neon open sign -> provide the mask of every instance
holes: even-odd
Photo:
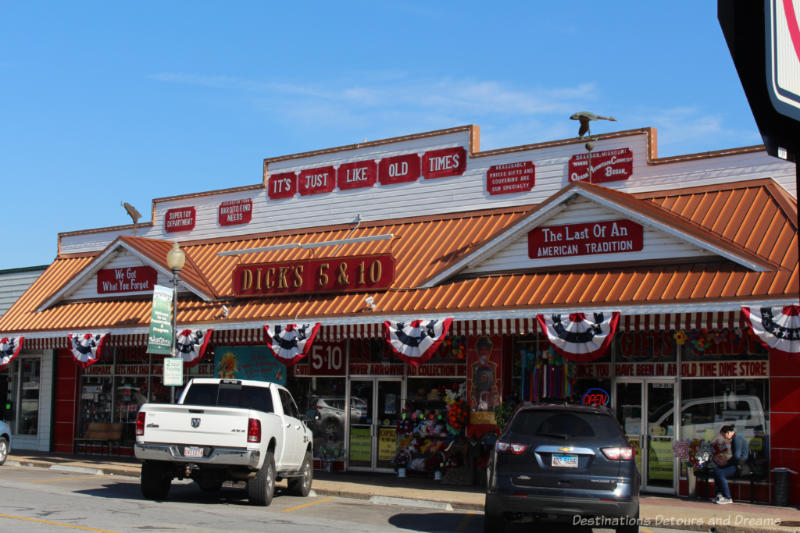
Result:
[[[604,390],[600,388],[592,388],[587,390],[582,397],[582,405],[601,406],[608,406],[610,399],[610,395]]]

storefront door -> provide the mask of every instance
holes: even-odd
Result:
[[[401,412],[402,382],[401,378],[353,378],[350,383],[348,411],[349,419],[349,427],[348,468],[355,470],[389,471],[393,469],[392,461],[396,453],[396,427]]]
[[[615,400],[617,416],[628,439],[634,447],[637,465],[642,475],[642,490],[653,492],[675,493],[675,464],[672,446],[675,436],[675,430],[673,408],[675,404],[675,381],[660,379],[626,379],[617,381]]]

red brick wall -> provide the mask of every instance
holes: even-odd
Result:
[[[770,468],[785,467],[800,473],[800,440],[797,436],[797,428],[800,423],[800,355],[789,355],[771,351],[770,359]],[[800,474],[790,476],[790,505],[800,505]]]

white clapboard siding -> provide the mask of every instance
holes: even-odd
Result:
[[[175,199],[154,201],[155,214],[152,226],[138,228],[135,235],[150,238],[183,241],[220,238],[322,226],[353,223],[358,215],[362,222],[541,203],[569,184],[568,166],[571,156],[585,153],[583,142],[518,151],[494,151],[468,158],[466,172],[460,176],[434,179],[420,178],[415,182],[342,191],[336,189],[329,193],[270,201],[264,187],[241,191],[214,192]],[[630,148],[634,156],[633,175],[627,180],[603,183],[603,186],[629,193],[669,190],[764,178],[771,178],[796,198],[795,165],[758,152],[647,165],[647,137],[640,133],[626,137],[602,140],[595,143],[594,153],[619,148]],[[457,146],[469,147],[468,131],[396,142],[268,162],[268,174],[272,174],[330,165],[336,167],[343,163],[427,151]],[[491,196],[486,190],[486,173],[490,166],[532,160],[535,165],[535,185],[532,191]],[[89,233],[73,232],[61,236],[61,252],[67,254],[102,250],[120,234],[133,235],[132,228],[117,229]],[[254,205],[250,224],[222,226],[218,223],[218,209],[221,202],[249,197]],[[166,210],[191,206],[196,209],[196,224],[192,231],[167,233],[163,227]]]
[[[153,295],[152,289],[145,291],[141,291],[114,293],[107,293],[99,294],[97,290],[97,273],[94,273],[72,291],[64,295],[63,299],[68,300],[77,300],[102,297],[124,296],[147,295]],[[110,257],[108,261],[101,266],[101,269],[123,269],[148,265],[139,257],[122,248],[120,248],[118,253]],[[158,278],[157,283],[172,288],[171,277],[158,273]]]
[[[566,263],[571,265],[580,264],[593,264],[610,262],[619,263],[633,261],[648,261],[664,259],[669,260],[681,258],[703,258],[714,257],[712,253],[666,233],[644,226],[643,233],[643,251],[535,259],[530,258],[528,252],[528,233],[533,227],[521,233],[505,247],[487,259],[465,269],[465,273],[481,273],[562,266]],[[566,210],[557,213],[535,226],[540,227],[628,219],[620,213],[596,204],[584,197],[569,204]]]
[[[13,269],[0,271],[0,317],[4,314],[42,273],[46,266],[20,269]]]

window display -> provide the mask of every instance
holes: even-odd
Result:
[[[40,383],[40,359],[36,358],[23,358],[21,361],[21,391],[20,422],[18,428],[18,433],[25,435],[36,435],[38,432],[38,422]]]

